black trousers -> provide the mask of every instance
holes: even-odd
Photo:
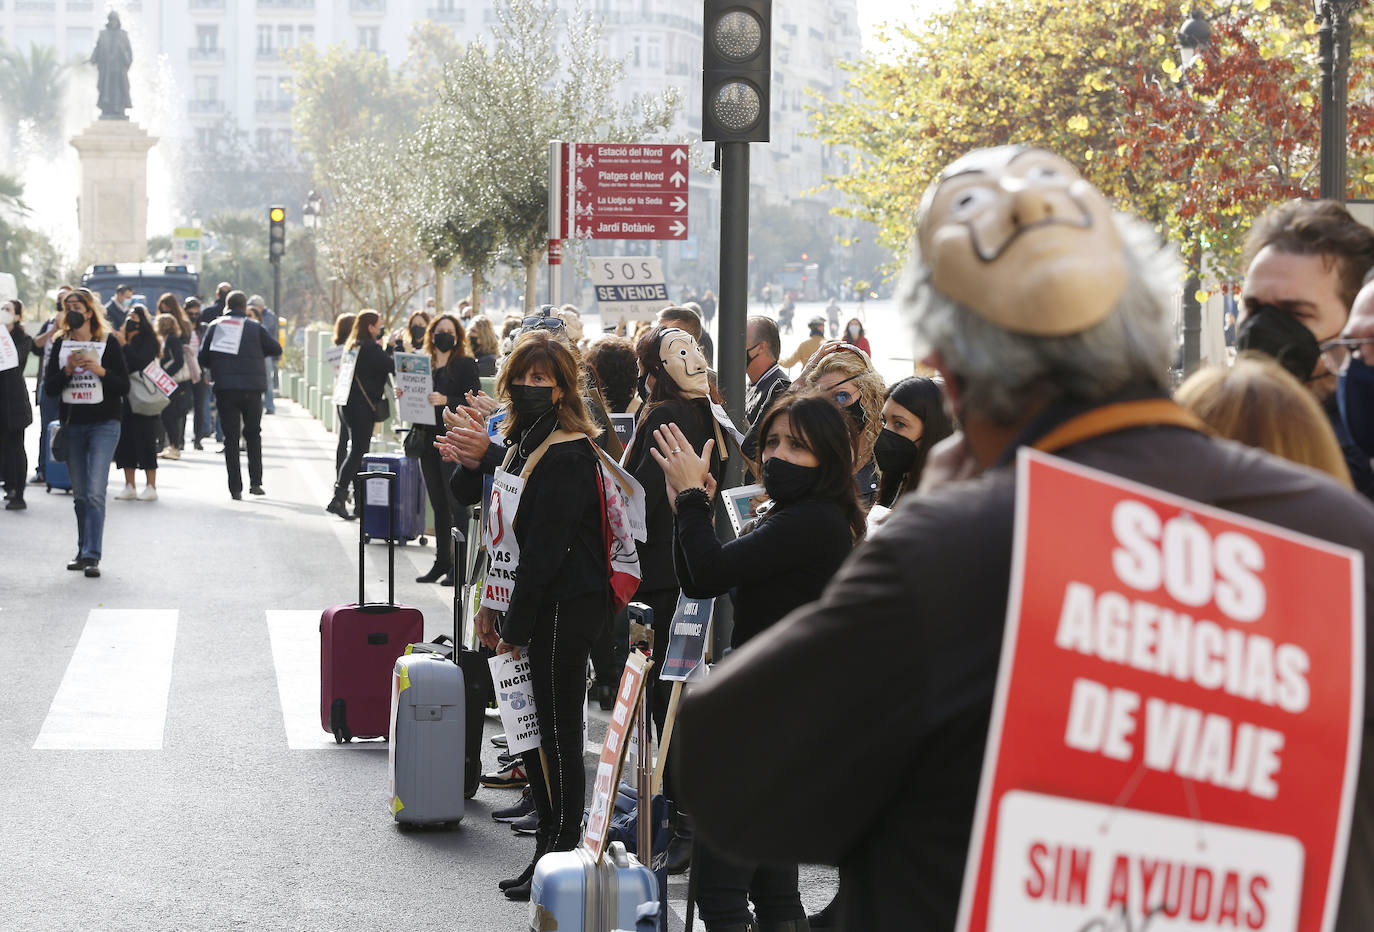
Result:
[[[193,435],[195,440],[202,440],[210,435],[208,394],[210,389],[203,375],[201,379],[191,384],[191,408],[193,419]]]
[[[341,501],[345,500],[362,465],[363,458],[368,451],[375,422],[373,413],[365,404],[354,407],[346,406],[340,409],[347,427],[348,437],[348,453],[338,471],[335,489],[335,498]],[[362,502],[355,502],[356,507],[361,508]]]
[[[586,668],[592,643],[604,622],[608,605],[604,591],[568,600],[549,602],[542,606],[530,644],[526,649],[531,661],[531,677],[547,772],[547,782],[538,747],[522,755],[540,822],[539,831],[554,851],[572,850],[580,840],[582,815],[586,800],[582,723],[586,697]]]
[[[347,456],[349,443],[349,433],[343,407],[336,405],[336,420],[338,427],[338,439],[336,447],[336,478]]]
[[[120,469],[139,469],[154,471],[159,467],[156,455],[156,426],[160,415],[141,415],[133,413],[126,401],[123,412],[120,437],[115,452],[115,466]]]
[[[12,492],[18,499],[22,500],[27,478],[27,458],[25,444],[25,428],[0,432],[0,482],[6,491]]]
[[[161,418],[169,446],[180,450],[184,445],[186,418],[190,407],[193,393],[191,383],[187,381],[178,383],[176,390],[170,398],[168,406],[162,411]]]
[[[457,510],[453,499],[449,481],[454,469],[453,465],[443,461],[437,450],[428,441],[419,458],[419,464],[425,488],[434,516],[434,528],[436,544],[436,559],[451,568],[452,556],[452,536],[453,516]],[[411,429],[422,431],[427,430],[423,425],[417,425]],[[433,434],[425,433],[427,440],[432,440]]]
[[[744,925],[754,921],[748,904],[752,899],[760,924],[804,919],[806,914],[798,893],[798,870],[796,865],[763,865],[734,861],[719,854],[698,837],[696,841],[692,867],[697,880],[697,903],[701,917],[708,931],[721,926]]]
[[[240,436],[246,445],[250,486],[261,486],[263,476],[263,467],[261,437],[262,392],[250,390],[215,390],[215,400],[224,437],[224,451],[229,490],[235,494],[241,493],[243,488],[240,464]]]

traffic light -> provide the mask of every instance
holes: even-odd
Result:
[[[771,55],[771,0],[705,0],[702,140],[722,142],[767,142],[769,138]]]
[[[269,256],[271,263],[279,264],[285,250],[286,224],[286,212],[284,208],[279,206],[274,206],[269,209]]]

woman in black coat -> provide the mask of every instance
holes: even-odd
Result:
[[[156,501],[157,445],[157,432],[160,414],[146,415],[134,412],[126,395],[123,402],[122,427],[119,441],[115,451],[115,465],[124,472],[126,483],[124,489],[114,497],[118,500]],[[162,347],[145,307],[139,303],[130,308],[122,329],[116,332],[116,338],[122,342],[125,365],[131,380],[143,378],[142,370],[159,357]],[[145,470],[146,486],[141,494],[135,487],[137,469]]]
[[[27,463],[24,435],[27,428],[33,421],[33,412],[26,388],[24,372],[33,341],[22,325],[22,303],[16,298],[0,304],[0,326],[8,334],[17,355],[17,366],[0,372],[0,481],[5,489],[6,510],[25,510],[24,491],[26,483]]]
[[[653,456],[664,472],[666,493],[675,510],[674,551],[677,574],[686,596],[709,599],[730,593],[735,608],[731,647],[739,647],[794,609],[818,598],[866,528],[851,477],[853,457],[849,419],[825,394],[809,393],[785,396],[764,415],[760,430],[759,469],[770,501],[736,540],[721,544],[712,525],[715,482],[709,470],[710,441],[699,457],[683,433],[672,423],[655,431]],[[753,901],[760,928],[804,928],[805,914],[797,891],[797,865],[751,864],[727,860],[699,840],[696,855],[697,901],[708,932],[753,928],[749,900]]]
[[[347,402],[341,410],[348,431],[349,445],[348,453],[338,473],[333,497],[325,510],[350,521],[357,516],[347,510],[346,498],[369,447],[375,423],[384,419],[382,407],[386,400],[386,382],[394,370],[393,360],[378,342],[382,329],[380,314],[373,309],[365,309],[355,318],[350,336],[345,344],[344,365],[348,365],[349,353],[355,354],[354,372]]]

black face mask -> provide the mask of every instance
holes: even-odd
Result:
[[[522,425],[527,427],[554,408],[552,386],[533,386],[514,384],[509,386],[511,405]]]
[[[764,462],[762,468],[762,476],[765,489],[770,498],[782,504],[802,499],[813,489],[820,477],[820,468],[796,465],[774,455]]]
[[[65,316],[65,320],[68,330],[76,330],[83,326],[86,320],[86,316],[82,311],[74,310],[68,310]]]
[[[418,345],[423,341],[426,329],[424,326],[411,326],[409,330],[414,345]]]
[[[917,444],[904,436],[884,427],[879,435],[874,447],[874,454],[879,469],[884,475],[903,476],[910,470],[915,461],[918,450]]]
[[[857,399],[843,409],[856,426],[859,433],[862,434],[866,427],[867,419],[866,411],[863,408],[861,399]]]
[[[440,332],[433,335],[432,342],[434,347],[441,352],[449,352],[456,346],[456,335],[445,332]]]
[[[1319,345],[1311,331],[1294,317],[1271,305],[1261,305],[1254,309],[1238,329],[1236,341],[1237,350],[1260,352],[1274,359],[1301,382],[1310,380],[1320,355]]]
[[[647,373],[638,377],[637,382],[637,391],[638,395],[642,400],[647,401],[649,396],[649,392],[647,384]]]

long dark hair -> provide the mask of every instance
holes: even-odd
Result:
[[[769,408],[760,425],[756,472],[761,475],[764,448],[773,424],[782,415],[788,416],[791,433],[805,444],[817,458],[820,475],[808,498],[833,501],[842,508],[848,520],[853,540],[861,540],[866,531],[866,516],[858,501],[853,474],[853,437],[850,419],[826,393],[809,391],[783,396]]]
[[[157,348],[157,354],[161,353],[163,342],[160,336],[153,327],[149,313],[143,304],[133,304],[128,313],[125,323],[125,330],[130,321],[137,321],[139,325],[139,331],[136,339],[142,341],[151,340]]]
[[[345,351],[356,349],[362,342],[376,342],[370,331],[371,326],[381,322],[381,316],[379,312],[373,309],[364,309],[358,313],[354,321],[349,335],[345,344]]]
[[[518,437],[523,430],[531,426],[521,423],[518,413],[510,403],[510,386],[530,370],[541,369],[554,380],[562,395],[555,408],[558,426],[563,430],[582,433],[595,438],[602,430],[589,416],[582,398],[581,373],[577,358],[569,347],[545,330],[536,330],[522,335],[505,361],[498,378],[496,387],[498,399],[506,404],[509,412],[501,429],[504,437]]]
[[[904,474],[881,474],[878,501],[890,505],[895,505],[896,500],[918,486],[930,451],[936,444],[953,434],[954,426],[945,408],[943,393],[938,383],[925,377],[911,376],[898,381],[889,387],[883,401],[893,400],[922,422],[923,430],[921,438],[916,442],[917,452],[912,465]]]

